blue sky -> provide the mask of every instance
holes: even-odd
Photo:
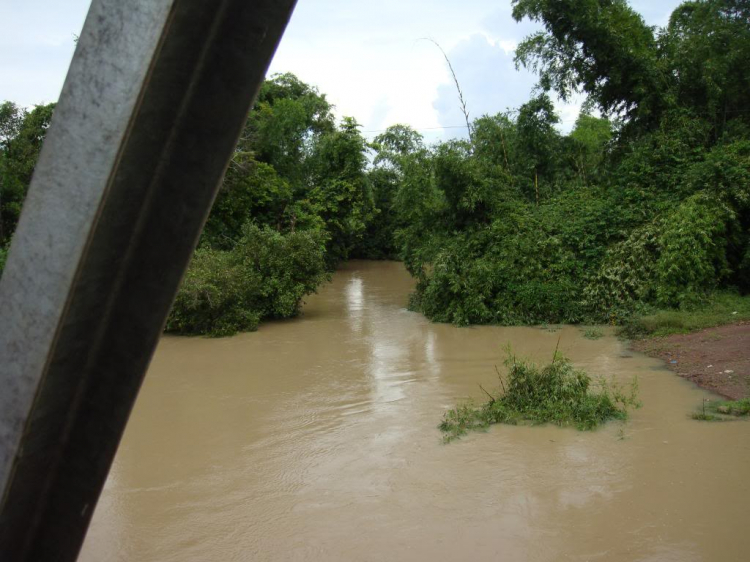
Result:
[[[297,8],[271,66],[270,72],[292,72],[326,93],[339,115],[355,116],[369,136],[393,123],[406,123],[420,130],[430,140],[460,135],[462,129],[446,128],[463,124],[451,78],[440,50],[422,38],[429,37],[440,43],[450,57],[464,93],[471,116],[496,113],[525,102],[535,80],[528,72],[514,70],[513,49],[524,36],[535,29],[531,23],[512,21],[510,0],[298,0]],[[57,100],[74,48],[74,36],[79,34],[88,8],[89,0],[0,0],[0,91],[0,100],[10,100],[25,106]],[[665,25],[678,0],[631,0],[631,5],[652,25]],[[563,129],[568,130],[577,117],[579,103],[558,104]]]

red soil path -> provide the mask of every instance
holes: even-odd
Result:
[[[750,322],[735,324],[706,329],[694,333],[674,335],[632,342],[633,349],[664,360],[677,374],[696,383],[702,387],[734,400],[750,397]]]

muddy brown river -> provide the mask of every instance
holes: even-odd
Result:
[[[707,423],[690,420],[689,414],[711,395],[670,373],[659,361],[631,352],[611,334],[597,341],[585,340],[579,327],[551,329],[486,327],[463,328],[434,324],[404,308],[413,282],[399,263],[351,262],[335,275],[332,283],[310,298],[300,319],[263,324],[258,332],[222,339],[164,337],[159,345],[93,519],[80,561],[249,561],[262,560],[377,561],[735,561],[750,561],[750,422]],[[570,428],[497,426],[444,446],[437,426],[444,411],[465,396],[483,399],[478,384],[496,386],[495,364],[501,366],[504,346],[510,343],[517,354],[548,362],[560,337],[560,348],[578,367],[625,382],[638,376],[642,405],[626,424],[615,422],[588,434]]]

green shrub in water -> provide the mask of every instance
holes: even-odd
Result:
[[[741,417],[750,416],[750,397],[735,401],[712,401],[704,400],[701,411],[693,413],[691,417],[696,420],[707,421],[719,421],[727,419],[728,416]]]
[[[478,406],[471,403],[462,404],[446,412],[439,428],[444,434],[444,441],[449,442],[465,434],[469,431],[486,429],[489,425],[499,423],[512,424],[527,423],[536,424],[553,423],[560,426],[572,425],[581,430],[590,430],[611,419],[623,420],[627,418],[629,407],[639,407],[637,396],[637,380],[633,381],[629,393],[602,380],[598,389],[592,389],[591,378],[584,371],[574,369],[571,362],[556,352],[552,362],[541,369],[530,363],[520,361],[510,353],[505,362],[508,372],[506,379],[500,378],[501,387],[495,396],[488,394],[490,400]]]
[[[254,331],[263,318],[287,318],[297,315],[303,297],[314,292],[320,283],[329,278],[326,268],[324,253],[325,239],[321,233],[313,231],[294,232],[283,234],[268,228],[260,228],[249,223],[243,227],[243,235],[232,250],[197,249],[180,288],[166,325],[166,331],[182,334],[226,336],[243,331]]]
[[[600,329],[596,328],[589,328],[584,331],[584,337],[588,339],[595,340],[599,339],[604,336],[604,332]]]

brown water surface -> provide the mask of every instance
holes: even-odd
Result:
[[[656,360],[630,352],[612,335],[590,342],[575,326],[559,329],[483,327],[463,328],[433,324],[404,308],[413,282],[398,262],[350,262],[305,306],[302,318],[263,324],[258,332],[225,339],[166,337],[161,341],[128,426],[81,555],[81,561],[245,561],[256,560],[395,561],[503,560],[512,561],[745,561],[750,559],[750,422],[707,423],[690,420],[688,415],[709,395],[669,372]],[[518,354],[549,362],[559,337],[561,350],[579,367],[626,382],[638,375],[643,406],[627,424],[613,423],[589,434],[555,427],[494,427],[486,434],[474,434],[445,446],[436,427],[444,410],[466,395],[483,399],[478,386],[495,387],[494,365],[502,362],[504,345],[510,343]]]

